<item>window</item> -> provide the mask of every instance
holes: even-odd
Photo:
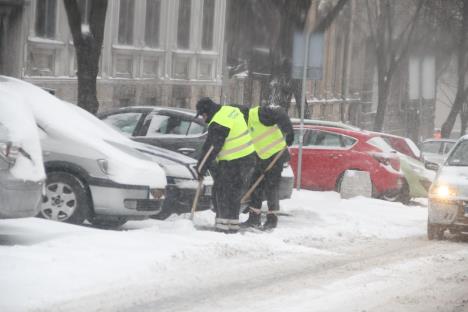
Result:
[[[183,120],[177,117],[164,115],[151,115],[145,122],[143,126],[144,129],[147,128],[146,135],[148,137],[159,136],[157,135],[165,134],[186,135],[191,123],[190,121]]]
[[[189,49],[190,33],[190,25],[191,21],[190,17],[191,13],[191,0],[180,0],[179,4],[178,17],[177,41],[178,48],[185,49]]]
[[[196,135],[201,134],[205,132],[205,128],[207,128],[203,125],[199,124],[195,122],[191,122],[189,129],[187,134],[190,135]]]
[[[56,14],[57,0],[37,0],[35,28],[36,36],[46,38],[55,38],[56,24]]]
[[[215,0],[204,0],[203,7],[203,17],[202,40],[202,50],[213,50],[213,32],[214,18]]]
[[[119,131],[128,136],[132,135],[135,129],[142,114],[140,113],[135,113],[126,113],[111,115],[103,119],[104,122]]]
[[[133,45],[133,36],[134,14],[134,0],[120,0],[119,24],[118,33],[118,43],[128,45]]]
[[[425,142],[422,147],[422,151],[426,153],[432,153],[437,154],[441,153],[442,143],[443,142],[434,141],[430,141],[432,142]]]
[[[454,146],[455,142],[446,142],[445,145],[444,151],[444,155],[450,152],[451,148]]]
[[[147,0],[146,5],[146,11],[145,34],[145,44],[150,47],[158,47],[159,45],[160,20],[161,1],[159,0]]]
[[[448,165],[453,166],[468,166],[468,141],[466,139],[456,146],[454,150],[449,157],[447,161]]]
[[[332,133],[324,132],[320,132],[317,136],[314,146],[331,147],[341,147],[340,135]]]
[[[355,143],[357,140],[353,138],[345,136],[342,136],[342,140],[344,147],[350,147],[355,144]]]

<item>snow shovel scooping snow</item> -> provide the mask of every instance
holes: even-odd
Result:
[[[287,148],[288,147],[286,147],[276,154],[276,155],[261,175],[244,195],[241,199],[241,204],[245,203],[250,197],[251,195],[263,179],[264,179],[265,175],[276,163]]]
[[[204,178],[202,176],[199,180],[198,186],[196,192],[192,205],[191,211],[190,220],[193,220],[194,216],[202,188],[203,188],[203,182]],[[214,147],[212,145],[205,155],[200,164],[199,168],[203,168],[203,167],[205,163],[212,151]]]

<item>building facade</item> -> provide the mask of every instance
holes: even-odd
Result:
[[[199,96],[209,96],[220,99],[222,90],[224,24],[227,0],[109,0],[105,25],[105,31],[98,77],[98,98],[101,112],[120,106],[137,105],[154,105],[184,107],[193,107]],[[57,0],[0,1],[0,13],[9,9],[9,13],[2,14],[1,61],[0,73],[14,76],[52,90],[62,99],[75,103],[77,98],[75,52],[63,1]],[[78,0],[82,13],[82,22],[85,28],[91,0]]]

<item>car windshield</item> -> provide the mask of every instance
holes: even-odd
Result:
[[[110,115],[103,119],[103,121],[117,130],[128,136],[131,136],[142,114],[141,113],[129,112],[130,113],[125,113]]]
[[[441,146],[441,142],[435,141],[429,141],[431,142],[427,142],[423,143],[422,148],[422,152],[427,153],[439,153]]]
[[[447,164],[450,166],[468,166],[468,140],[463,140],[465,141],[461,141],[458,145],[456,145],[454,149],[450,155],[447,160]]]
[[[383,152],[393,152],[394,150],[385,140],[380,137],[373,137],[367,141],[367,143],[374,146],[378,148]]]

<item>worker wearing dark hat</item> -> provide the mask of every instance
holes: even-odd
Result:
[[[208,133],[197,166],[199,177],[203,177],[213,161],[217,161],[214,191],[216,215],[215,224],[215,230],[227,233],[236,233],[239,229],[239,219],[240,201],[243,191],[250,182],[255,163],[255,151],[247,125],[242,114],[238,108],[226,105],[222,106],[215,103],[209,98],[203,98],[198,101],[196,106],[197,116],[201,116],[208,125]]]
[[[249,205],[249,219],[240,226],[245,227],[249,227],[262,228],[266,230],[275,228],[278,222],[277,213],[280,209],[279,200],[279,186],[284,163],[288,162],[290,158],[287,147],[293,143],[294,135],[292,124],[289,117],[285,111],[279,107],[259,106],[252,108],[245,106],[234,106],[239,108],[243,114],[249,128],[256,153],[258,157],[254,174],[251,180],[253,184],[262,174],[264,177],[254,190],[250,198]],[[268,211],[266,221],[262,227],[260,217],[262,202],[265,195],[268,207]],[[270,170],[266,170],[270,165]]]

